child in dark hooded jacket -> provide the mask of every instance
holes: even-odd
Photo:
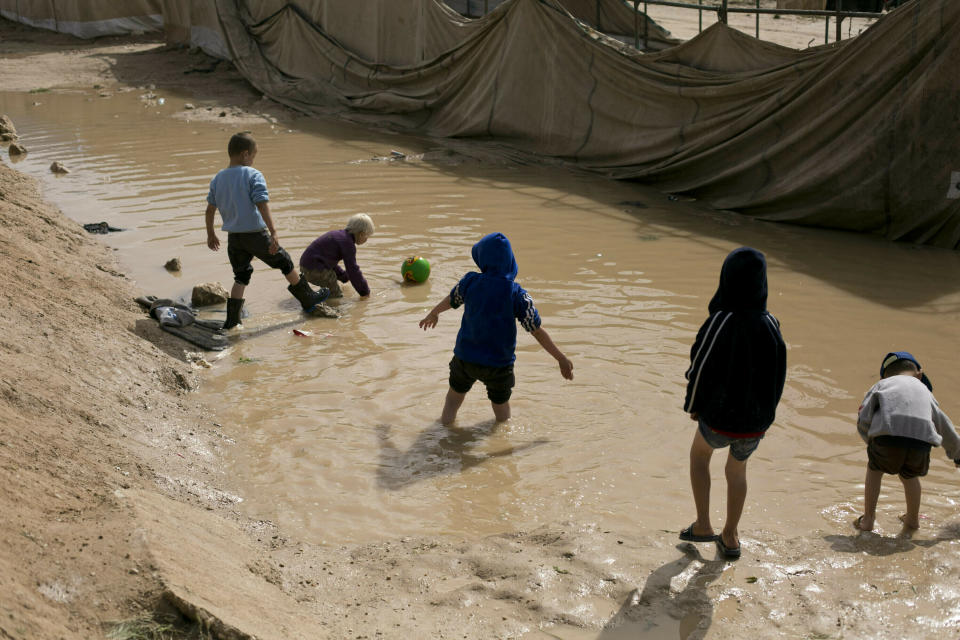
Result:
[[[771,424],[784,387],[786,368],[786,350],[777,319],[766,310],[767,292],[766,263],[762,252],[743,246],[730,253],[723,263],[718,290],[709,303],[709,316],[701,327],[691,350],[691,364],[686,374],[688,382],[684,409],[698,425],[690,454],[690,475],[698,519],[679,535],[682,540],[703,542],[714,541],[727,559],[740,556],[738,527],[746,495],[746,462]],[[714,449],[730,446],[726,467],[727,491],[727,517],[721,535],[715,536],[710,521],[709,499],[710,487],[709,463]]]
[[[443,300],[418,323],[425,330],[436,326],[441,312],[464,305],[464,312],[450,367],[449,387],[440,422],[445,425],[453,423],[466,394],[477,379],[484,383],[497,421],[502,422],[510,418],[509,401],[515,381],[513,369],[515,354],[518,321],[559,364],[561,375],[567,379],[573,379],[573,364],[555,345],[541,323],[539,314],[529,294],[515,281],[518,269],[509,241],[502,233],[490,233],[472,247],[472,258],[482,271],[467,273]]]

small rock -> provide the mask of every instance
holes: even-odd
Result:
[[[26,147],[19,143],[15,142],[9,146],[8,152],[12,156],[16,156],[26,154],[28,151]]]
[[[14,133],[0,133],[0,141],[5,142],[12,142],[18,140],[18,135]]]
[[[181,271],[181,261],[179,257],[175,257],[167,261],[164,266],[168,271],[177,272]]]
[[[0,115],[0,133],[8,133],[16,135],[16,130],[12,121],[6,114],[2,114],[4,115]]]
[[[50,166],[50,171],[56,174],[67,174],[71,172],[68,168],[58,161],[54,161]]]
[[[122,231],[122,229],[110,225],[105,221],[97,223],[86,223],[82,225],[85,230],[90,233],[103,234]]]
[[[184,108],[186,110],[191,110],[195,109],[195,106],[191,103],[185,103]]]
[[[219,117],[226,117],[227,114],[226,111],[222,111],[219,113]]]
[[[192,291],[191,302],[193,306],[198,307],[225,303],[229,297],[227,290],[218,282],[212,282],[210,283],[202,283],[195,286]]]
[[[341,314],[334,308],[323,303],[321,303],[314,306],[308,314],[309,315],[315,317],[340,318]]]

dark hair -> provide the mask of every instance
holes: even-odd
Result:
[[[233,135],[228,144],[228,155],[232,157],[240,154],[246,151],[252,151],[256,149],[256,142],[249,132],[242,132]]]
[[[914,362],[904,359],[900,359],[895,361],[886,367],[883,372],[883,378],[886,378],[905,373],[915,373],[919,371],[919,369]]]

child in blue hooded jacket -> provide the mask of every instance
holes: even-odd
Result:
[[[686,375],[688,382],[684,409],[698,425],[690,452],[690,477],[697,515],[697,520],[679,534],[682,540],[700,542],[715,541],[722,555],[730,560],[740,556],[738,526],[747,493],[746,462],[772,423],[784,387],[786,370],[786,349],[777,319],[767,311],[767,281],[765,256],[760,252],[747,246],[730,252],[721,269],[719,286],[708,306],[709,316],[700,329],[691,350],[691,363]],[[714,449],[730,447],[725,472],[727,483],[727,516],[721,535],[715,535],[710,522],[710,461]]]
[[[501,233],[490,233],[472,247],[472,257],[482,272],[468,272],[443,300],[432,309],[418,324],[423,330],[436,327],[441,312],[464,305],[464,312],[450,365],[449,387],[440,421],[446,426],[453,423],[468,391],[477,379],[484,383],[497,421],[502,422],[510,418],[509,401],[515,381],[513,369],[515,354],[518,321],[559,364],[561,375],[568,380],[573,380],[573,364],[556,346],[541,324],[540,316],[529,295],[515,280],[518,269],[509,240]]]

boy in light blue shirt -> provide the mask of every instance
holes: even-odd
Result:
[[[301,304],[304,311],[310,313],[329,296],[329,290],[313,291],[305,279],[296,272],[292,258],[279,244],[269,208],[269,195],[263,174],[252,166],[257,150],[256,142],[248,132],[234,134],[228,143],[229,166],[221,171],[211,180],[205,215],[208,247],[215,251],[219,250],[220,242],[214,230],[214,215],[219,209],[223,223],[222,229],[228,233],[227,252],[235,276],[227,306],[227,318],[222,329],[230,329],[239,325],[244,293],[253,273],[252,260],[254,256],[273,268],[280,269],[289,283],[288,290]]]

